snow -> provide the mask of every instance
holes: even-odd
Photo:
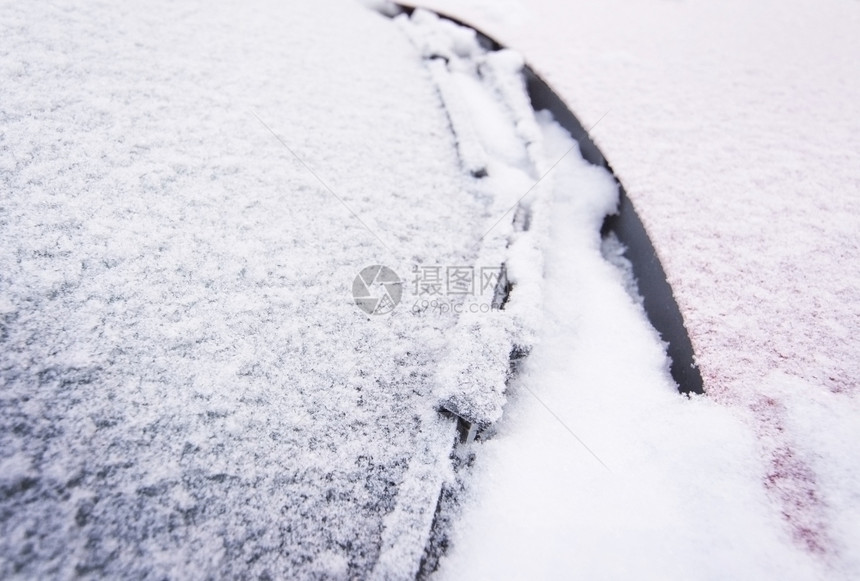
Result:
[[[852,523],[860,521],[860,465],[854,442],[860,435],[856,412],[860,332],[858,250],[860,246],[860,175],[858,171],[860,78],[855,74],[860,7],[841,1],[675,2],[617,0],[567,3],[549,0],[499,2],[431,0],[424,4],[473,24],[506,45],[523,52],[527,62],[555,88],[587,127],[599,122],[591,133],[625,186],[658,251],[693,342],[709,398],[744,425],[726,429],[725,439],[747,432],[746,454],[755,468],[742,473],[773,505],[768,513],[752,512],[770,527],[775,516],[787,537],[777,554],[794,551],[787,561],[807,560],[814,565],[798,566],[797,575],[854,578],[858,573],[858,530]],[[699,483],[701,475],[677,467],[667,452],[665,474]],[[646,434],[660,419],[636,425],[636,434]],[[749,569],[773,577],[762,561]],[[689,437],[700,438],[697,426]]]
[[[419,10],[409,19],[384,2],[334,0],[294,5],[256,0],[205,5],[192,0],[107,5],[86,0],[0,6],[0,106],[0,576],[30,578],[110,577],[413,578],[439,537],[451,544],[438,572],[441,578],[853,578],[860,569],[857,371],[857,219],[858,83],[853,71],[858,7],[843,3],[635,2],[435,2],[520,50],[487,51],[472,32]],[[647,321],[617,240],[599,238],[600,224],[618,201],[611,175],[584,162],[568,136],[544,113],[531,111],[520,72],[526,60],[548,79],[593,131],[649,229],[682,309],[706,379],[707,396],[686,398],[675,392],[662,343]],[[353,278],[369,265],[387,265],[404,279],[421,267],[502,268],[512,287],[500,309],[501,283],[446,302],[416,291],[388,316],[365,315],[352,301]],[[453,411],[483,430],[476,441],[455,445],[456,425],[438,409]],[[510,367],[512,352],[530,357]]]
[[[552,242],[546,250],[546,322],[536,346],[508,391],[510,400],[492,438],[473,444],[475,460],[463,516],[454,527],[449,554],[442,561],[439,579],[552,578],[614,579],[719,578],[809,578],[823,572],[791,547],[789,536],[757,478],[756,450],[750,429],[729,411],[705,397],[679,395],[669,374],[665,352],[639,303],[625,291],[622,271],[606,261],[601,252],[600,223],[618,193],[609,173],[590,165],[578,155],[569,155],[555,168]],[[559,157],[571,146],[570,138],[548,118],[543,117],[547,155]]]
[[[350,1],[296,5],[262,2],[116,4],[69,1],[46,4],[4,3],[0,9],[0,66],[5,82],[0,90],[3,170],[0,174],[0,341],[0,576],[35,578],[105,577],[284,577],[368,576],[380,558],[384,528],[424,450],[452,444],[453,434],[434,409],[432,377],[455,316],[415,317],[406,308],[384,318],[367,316],[352,303],[352,280],[364,266],[382,263],[405,277],[414,263],[472,264],[484,223],[483,202],[471,195],[471,178],[462,173],[445,111],[418,52],[391,21]]]

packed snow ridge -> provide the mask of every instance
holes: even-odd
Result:
[[[501,275],[494,286],[487,286],[466,299],[435,376],[438,408],[457,417],[465,432],[460,435],[466,445],[502,418],[506,390],[516,360],[527,354],[535,342],[541,319],[543,272],[542,250],[548,242],[550,210],[554,188],[548,171],[559,158],[549,158],[542,148],[547,127],[563,132],[546,112],[535,114],[526,92],[522,56],[511,50],[493,51],[482,45],[475,31],[419,9],[409,16],[402,14],[395,19],[423,56],[445,107],[463,170],[474,178],[472,196],[484,202],[487,221],[482,227],[476,264],[501,266]],[[401,495],[397,508],[388,519],[382,557],[376,570],[402,577],[414,576],[415,555],[422,557],[420,575],[432,573],[448,541],[448,529],[459,507],[455,495],[464,489],[462,470],[471,463],[470,451],[452,451],[450,445],[440,447],[436,473],[445,479],[414,476],[410,480],[428,485],[411,488],[411,496]],[[615,208],[618,190],[607,173],[609,188],[597,191],[599,220],[593,229],[597,233],[601,219]],[[431,531],[426,527],[428,516],[435,516]],[[419,526],[413,514],[418,510],[423,518]],[[489,312],[472,306],[491,305]],[[572,142],[566,154],[577,148]]]

